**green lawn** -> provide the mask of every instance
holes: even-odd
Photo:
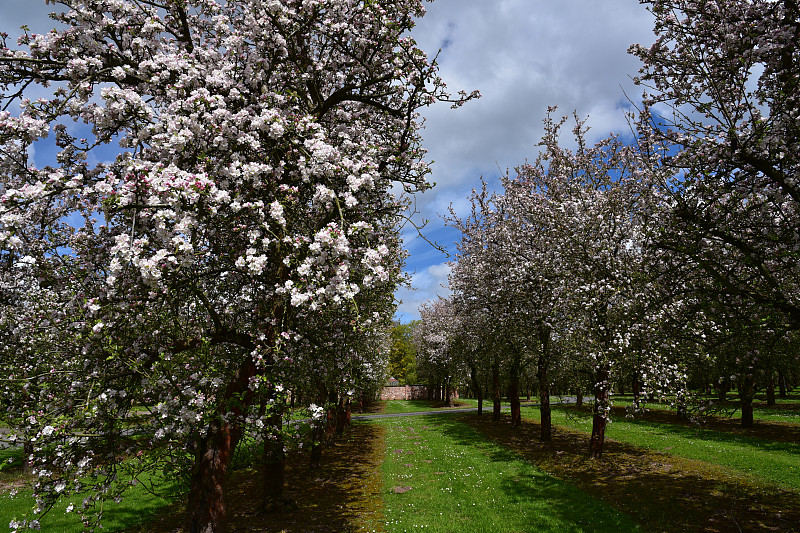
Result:
[[[760,420],[765,421],[782,422],[796,424],[800,424],[800,405],[798,405],[796,409],[780,409],[763,406],[755,406],[754,411],[754,418],[756,421]]]
[[[386,454],[383,466],[386,532],[399,532],[421,530],[435,532],[526,532],[639,531],[638,527],[625,515],[574,487],[545,474],[511,451],[487,440],[471,428],[446,416],[421,416],[409,418],[391,418],[372,421],[387,428]]]
[[[786,399],[776,398],[776,406],[772,407],[767,407],[764,401],[756,401],[754,404],[754,419],[763,421],[780,422],[800,424],[800,398],[794,397]],[[615,395],[612,402],[616,406],[627,407],[632,405],[632,395]],[[738,409],[738,403],[735,399],[735,393],[729,395],[730,400],[725,401],[725,405],[732,410],[736,409],[731,418],[737,419],[741,417],[741,413]],[[653,410],[671,410],[669,404],[653,401],[651,402],[641,402],[642,407]]]
[[[420,416],[370,421],[387,429],[386,455],[382,467],[386,528],[389,533],[422,529],[435,532],[610,531],[639,531],[629,517],[583,492],[542,472],[513,452],[487,440],[470,427],[448,416]],[[800,491],[800,444],[749,438],[736,434],[615,417],[607,429],[608,438],[664,453],[698,460],[725,468],[733,475],[745,475],[758,482]],[[106,503],[103,531],[124,531],[138,525],[169,503],[169,499],[155,497],[139,486],[131,487],[122,503]],[[76,512],[66,513],[67,504],[81,505],[82,496],[61,501],[41,522],[42,530],[72,533],[83,530]],[[0,494],[0,527],[34,508],[30,490],[23,490],[14,498]],[[592,422],[588,416],[567,416],[568,409],[554,406],[552,422],[589,434]],[[442,409],[441,402],[418,401],[386,401],[387,414]],[[0,482],[17,475],[21,453],[18,449],[0,450]],[[539,408],[523,408],[523,417],[539,419]],[[458,400],[464,406],[477,406],[477,400]],[[775,411],[793,415],[793,410],[779,407]],[[485,402],[486,413],[491,412],[491,402]]]
[[[112,501],[105,503],[103,515],[103,530],[111,532],[128,530],[141,524],[162,508],[172,502],[172,499],[155,496],[139,485],[128,490],[124,499],[119,504]],[[75,511],[67,513],[66,508],[71,503],[77,510],[83,500],[83,495],[69,498],[64,498],[46,515],[40,520],[42,531],[49,531],[63,533],[78,533],[84,531],[80,518]],[[0,496],[0,527],[8,527],[10,520],[22,518],[25,513],[29,514],[34,507],[34,501],[31,490],[21,490],[14,498],[6,494]]]
[[[385,408],[383,413],[390,414],[406,413],[426,411],[442,409],[443,410],[447,409],[441,401],[415,400],[390,400],[385,402]],[[465,408],[469,407],[474,408],[478,408],[478,399],[464,398],[455,400],[455,408]],[[483,406],[484,412],[491,412],[493,408],[493,402],[491,398],[483,401]],[[560,403],[560,397],[552,396],[550,402],[554,405]],[[508,408],[509,403],[506,398],[502,398],[501,404],[504,408]],[[531,401],[537,404],[538,398],[532,396]],[[521,401],[527,404],[527,400],[523,398]]]
[[[444,403],[439,401],[417,400],[389,400],[385,402],[385,408],[383,413],[389,414],[408,413],[436,410],[440,409],[444,410],[449,408],[444,407]],[[455,401],[455,408],[462,407],[466,408],[473,407],[477,408],[477,400],[469,399],[460,399]],[[484,409],[486,409],[486,403],[484,403]]]
[[[800,444],[771,441],[722,432],[677,425],[653,423],[640,420],[612,417],[612,421],[607,427],[606,434],[608,438],[665,453],[715,464],[749,476],[755,479],[777,484],[800,491]],[[568,410],[561,408],[553,408],[553,425],[560,425],[591,434],[591,417],[567,417]],[[539,408],[523,409],[523,416],[539,419]]]
[[[165,506],[172,502],[174,498],[157,496],[146,490],[142,484],[138,483],[126,490],[124,499],[119,503],[110,500],[104,504],[103,519],[103,530],[112,532],[129,530],[145,521]],[[75,509],[79,509],[85,496],[63,497],[40,521],[41,530],[63,533],[76,533],[84,531],[81,521],[75,510],[67,512],[68,505],[72,504]],[[7,528],[10,521],[22,519],[26,514],[30,516],[35,504],[31,489],[22,489],[13,497],[9,494],[0,494],[0,528]],[[5,468],[0,467],[0,481],[6,483],[15,480],[21,480],[19,467],[22,459],[22,451],[18,448],[0,449],[0,460]]]

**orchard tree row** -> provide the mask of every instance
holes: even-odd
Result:
[[[263,445],[265,508],[280,503],[286,428],[283,422],[287,390],[312,402],[310,416],[317,424],[315,444],[331,429],[332,408],[369,391],[384,379],[394,296],[404,262],[396,225],[411,193],[427,189],[417,110],[440,100],[459,105],[477,94],[449,97],[432,61],[406,35],[424,11],[421,0],[369,1],[335,0],[58,0],[53,18],[57,28],[45,34],[23,33],[14,46],[0,33],[0,363],[3,369],[1,418],[17,444],[25,444],[35,479],[36,510],[13,528],[39,527],[56,500],[77,493],[85,498],[75,509],[89,530],[99,525],[104,500],[120,500],[131,485],[145,480],[156,493],[164,483],[180,480],[187,492],[189,532],[226,531],[226,482],[237,446]],[[48,165],[33,164],[33,149],[55,147]]]
[[[595,396],[589,456],[600,458],[614,389],[629,388],[637,408],[641,394],[669,397],[687,416],[701,416],[714,407],[703,398],[714,388],[721,398],[736,384],[744,427],[753,425],[753,396],[758,389],[774,401],[774,387],[800,381],[800,35],[800,11],[795,1],[651,1],[644,2],[655,16],[657,41],[651,47],[633,46],[630,50],[644,65],[635,81],[644,89],[643,101],[629,114],[630,134],[589,143],[586,124],[576,114],[570,142],[564,142],[561,133],[567,118],[557,119],[548,111],[539,155],[502,178],[500,192],[473,191],[471,213],[464,218],[452,213],[448,221],[463,234],[450,278],[451,296],[422,306],[418,366],[442,382],[466,382],[479,398],[492,393],[495,417],[499,417],[500,384],[507,384],[512,424],[520,424],[520,375],[535,373],[542,407],[542,440],[551,438],[549,393],[554,383],[580,396],[586,388]]]

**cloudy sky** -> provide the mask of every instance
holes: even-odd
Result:
[[[418,218],[430,220],[423,234],[455,253],[459,235],[443,225],[441,217],[451,204],[460,215],[468,213],[468,198],[473,188],[479,187],[481,176],[494,186],[500,172],[535,158],[547,106],[558,105],[560,114],[570,115],[574,109],[580,116],[589,116],[590,136],[597,139],[628,129],[623,110],[628,104],[626,94],[635,99],[641,92],[629,79],[638,72],[639,61],[626,53],[632,43],[652,44],[653,16],[636,0],[439,0],[426,4],[428,11],[413,33],[420,47],[431,55],[440,50],[441,75],[451,89],[480,90],[482,98],[454,111],[444,104],[428,109],[423,136],[429,159],[434,160],[432,179],[438,185],[417,199]],[[412,227],[403,234],[410,254],[407,269],[412,278],[412,288],[396,294],[402,300],[398,315],[404,322],[418,317],[418,304],[438,295],[447,295],[448,258],[416,235]]]
[[[588,116],[592,134],[597,138],[627,129],[623,109],[627,103],[625,93],[634,98],[640,93],[629,80],[638,70],[638,61],[626,53],[629,44],[653,42],[652,17],[637,0],[437,0],[425,3],[428,11],[413,33],[420,47],[432,56],[441,48],[439,59],[441,75],[453,91],[478,89],[483,97],[455,111],[444,104],[427,109],[423,136],[429,159],[434,161],[432,179],[438,185],[416,199],[417,222],[428,219],[423,235],[454,253],[459,235],[445,226],[441,218],[452,204],[457,213],[465,215],[471,190],[479,185],[481,176],[494,185],[500,172],[534,158],[547,106],[557,105],[562,113]],[[417,231],[408,224],[404,230],[404,241],[410,253],[407,268],[413,287],[398,292],[400,320],[407,321],[418,317],[418,305],[440,293],[445,296],[449,258],[417,236]],[[27,24],[37,34],[53,27],[46,14],[54,9],[42,0],[0,0],[0,29],[16,37],[20,25]]]

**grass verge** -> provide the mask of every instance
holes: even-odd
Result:
[[[783,400],[777,397],[775,406],[767,406],[764,400],[754,401],[754,420],[765,422],[778,422],[794,424],[800,424],[800,397],[792,396]],[[728,401],[720,402],[714,398],[708,398],[715,403],[722,405],[725,409],[733,414],[728,417],[722,416],[718,418],[733,420],[738,420],[742,417],[739,408],[739,402],[733,393]],[[675,413],[669,404],[655,401],[642,401],[641,406],[650,410],[657,410]],[[633,400],[633,395],[614,395],[613,400],[614,406],[625,407],[632,406]]]

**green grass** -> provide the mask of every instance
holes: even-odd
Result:
[[[780,422],[796,424],[800,424],[800,406],[798,406],[797,410],[777,409],[766,407],[756,406],[754,409],[754,419],[757,421],[765,421]]]
[[[407,413],[445,409],[443,402],[439,401],[417,400],[389,400],[385,402],[385,408],[383,413],[392,414]],[[478,399],[463,398],[462,399],[454,400],[456,408],[478,408]],[[490,399],[484,399],[483,406],[484,412],[491,412],[494,402]],[[550,402],[554,405],[560,403],[560,397],[552,396]],[[505,409],[509,404],[507,398],[503,398],[501,404]],[[538,397],[532,397],[531,402],[538,402]],[[527,404],[527,399],[523,398],[520,400]]]
[[[393,414],[419,412],[441,409],[445,409],[443,402],[438,401],[418,400],[390,400],[386,402],[386,406],[383,412],[387,414]],[[455,401],[457,407],[477,407],[477,400],[469,399],[460,399]],[[484,401],[484,410],[487,404]]]
[[[764,421],[800,424],[800,399],[796,398],[780,399],[776,399],[776,407],[767,407],[760,398],[754,405],[754,419],[757,421]],[[627,407],[632,405],[633,397],[630,395],[617,395],[613,397],[613,404],[616,406]],[[668,404],[654,401],[641,403],[642,407],[653,410],[673,410]],[[738,401],[734,399],[736,394],[732,392],[725,404],[733,409],[737,409],[731,418],[736,419],[741,418],[741,413],[738,409]]]
[[[800,490],[800,444],[771,441],[728,433],[670,424],[663,424],[612,417],[612,423],[608,424],[605,434],[608,438],[672,455],[703,461],[730,469],[758,480],[773,483],[796,490]],[[586,433],[591,434],[591,418],[586,415],[578,418],[566,416],[568,411],[562,408],[553,408],[553,424],[565,426]],[[539,419],[539,408],[523,410],[523,416]]]
[[[10,447],[6,448],[0,449],[0,473],[4,473],[7,475],[15,476],[16,475],[12,472],[21,468],[23,461],[23,456],[24,454],[22,448],[18,447]]]
[[[142,484],[137,484],[126,491],[124,499],[119,503],[111,501],[105,502],[103,514],[103,530],[109,532],[130,530],[151,518],[161,509],[172,502],[174,498],[156,496],[146,490]],[[81,506],[84,496],[80,495],[61,499],[40,521],[42,531],[50,531],[62,533],[78,533],[85,530],[75,510],[67,514],[66,509],[71,502],[76,510]],[[7,528],[10,521],[22,519],[26,514],[31,516],[35,503],[31,489],[21,489],[14,498],[8,494],[0,494],[0,527]],[[0,456],[6,454],[15,455],[15,452],[3,451]],[[20,477],[17,471],[14,477]]]
[[[383,466],[386,529],[388,533],[420,530],[434,532],[526,532],[639,531],[638,526],[625,515],[574,487],[545,474],[511,451],[484,438],[473,429],[447,416],[421,416],[409,418],[390,418],[373,421],[387,428],[386,454]]]

